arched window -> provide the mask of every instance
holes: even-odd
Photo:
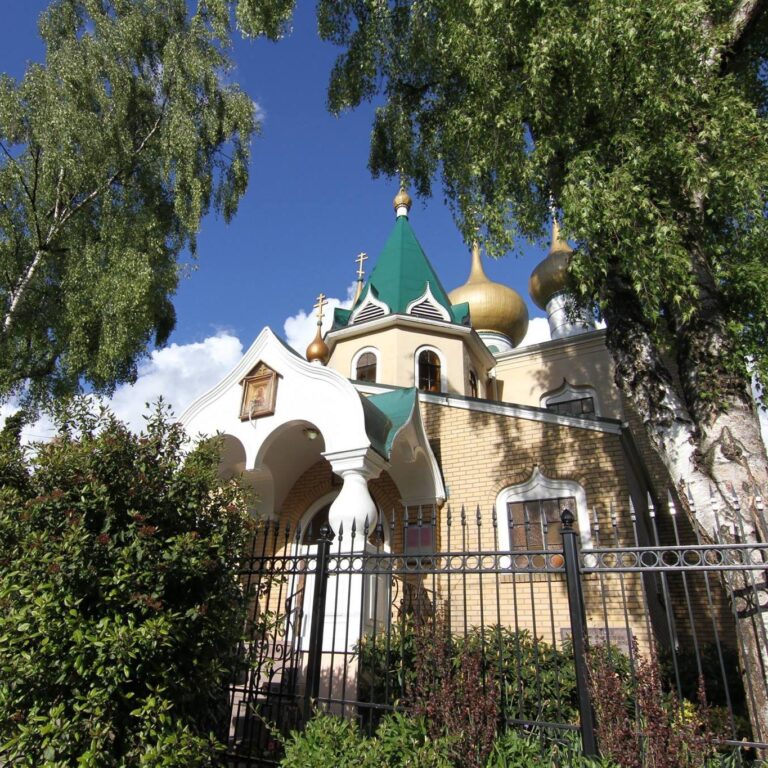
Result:
[[[597,393],[593,387],[587,386],[575,386],[570,384],[564,379],[563,383],[557,390],[543,394],[540,399],[540,405],[548,410],[561,415],[589,418],[600,415],[600,410]]]
[[[579,532],[582,547],[588,549],[592,547],[586,496],[583,487],[574,481],[546,478],[536,466],[530,479],[522,484],[505,488],[497,496],[496,508],[499,521],[499,549],[530,550],[559,549],[562,545],[560,515],[564,508],[570,508],[576,519],[575,529]]]
[[[357,360],[355,376],[356,380],[361,381],[376,382],[376,371],[377,363],[375,355],[371,352],[365,352]]]
[[[375,347],[366,347],[357,351],[353,357],[351,363],[351,370],[350,375],[352,379],[359,381],[377,383],[379,353]]]
[[[423,391],[428,392],[441,392],[441,362],[439,356],[435,351],[426,349],[419,353],[418,360],[418,388]]]

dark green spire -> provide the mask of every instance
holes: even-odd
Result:
[[[447,294],[415,235],[406,215],[399,215],[394,227],[356,304],[349,310],[335,310],[334,328],[345,327],[349,322],[349,318],[355,308],[366,301],[369,294],[387,305],[393,314],[405,314],[410,303],[424,295],[428,284],[433,297],[448,312],[452,323],[463,324],[468,323],[468,304],[452,306]]]

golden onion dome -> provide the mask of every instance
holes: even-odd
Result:
[[[310,362],[318,361],[323,365],[327,364],[330,354],[330,349],[322,337],[321,330],[321,325],[318,323],[315,337],[306,350],[306,359]]]
[[[518,345],[525,336],[528,326],[528,313],[526,305],[521,296],[510,287],[491,281],[486,275],[483,269],[479,246],[475,243],[472,249],[472,266],[467,282],[449,293],[449,298],[452,304],[467,302],[470,308],[470,316],[473,328],[479,332],[486,331],[500,333],[509,338],[514,346]]]
[[[405,207],[407,211],[410,211],[412,204],[412,200],[407,191],[402,187],[393,200],[393,206],[396,212],[402,207]]]
[[[538,307],[545,310],[548,302],[554,294],[565,289],[566,283],[568,266],[573,250],[561,235],[557,220],[553,217],[551,244],[548,255],[533,271],[529,279],[529,292],[533,300]]]

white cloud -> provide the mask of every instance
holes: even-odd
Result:
[[[254,100],[253,99],[252,104],[254,117],[257,123],[261,124],[263,126],[267,118],[267,114],[263,106]]]
[[[142,416],[146,413],[146,403],[152,403],[161,396],[170,404],[177,417],[195,399],[216,384],[241,358],[244,348],[238,338],[228,333],[219,333],[200,342],[183,345],[174,344],[152,352],[149,360],[140,366],[138,378],[135,383],[118,387],[109,403],[115,414],[135,430],[141,429],[144,423]]]
[[[284,323],[284,332],[287,343],[301,355],[305,355],[306,349],[313,339],[316,332],[317,322],[314,310],[305,311],[301,309],[298,313],[287,318]],[[356,281],[348,286],[346,299],[326,298],[327,303],[325,307],[322,328],[323,333],[327,332],[331,327],[333,319],[333,311],[336,307],[345,308],[351,308],[356,288]]]
[[[530,319],[526,335],[520,343],[517,348],[519,348],[551,340],[549,325],[547,318],[541,317],[535,317]]]
[[[202,341],[183,345],[175,344],[153,351],[148,359],[140,365],[136,382],[119,386],[112,397],[105,402],[118,417],[136,431],[140,431],[145,423],[143,417],[147,412],[146,404],[155,402],[161,396],[170,406],[177,417],[195,399],[216,384],[242,357],[243,347],[239,339],[229,333],[223,332]],[[21,440],[26,443],[48,439],[55,433],[50,417],[43,415],[37,422],[24,428]],[[0,406],[0,425],[19,408],[14,402]]]

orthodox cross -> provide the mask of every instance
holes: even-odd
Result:
[[[318,297],[316,303],[313,308],[317,311],[317,316],[318,324],[321,324],[324,314],[323,310],[327,303],[325,295],[321,293]]]
[[[361,252],[356,258],[356,263],[358,264],[358,268],[357,275],[358,281],[362,281],[364,274],[363,266],[363,262],[368,259],[367,253]]]

